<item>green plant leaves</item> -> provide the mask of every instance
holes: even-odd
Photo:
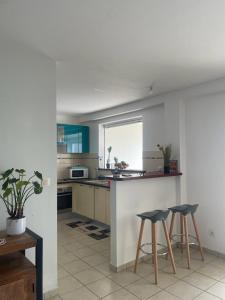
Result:
[[[24,186],[30,183],[28,182],[30,181],[18,181],[16,184],[16,189],[19,190]]]
[[[34,172],[34,173],[38,179],[40,179],[42,182],[43,178],[43,177],[41,173],[37,171]]]
[[[2,190],[6,190],[8,186],[9,182],[9,179],[8,179],[3,183],[2,188]]]
[[[16,169],[15,172],[19,173],[21,175],[25,173],[26,171],[23,169]]]
[[[3,194],[3,197],[6,198],[12,193],[12,188],[7,188]]]
[[[33,183],[34,189],[34,193],[37,194],[38,194],[42,193],[43,189],[43,187],[36,181],[34,182]]]
[[[13,178],[11,179],[9,179],[8,182],[10,184],[17,183],[15,182],[19,181],[19,179]]]
[[[2,172],[3,179],[4,179],[10,176],[14,170],[14,168],[13,168],[6,170],[3,174]]]

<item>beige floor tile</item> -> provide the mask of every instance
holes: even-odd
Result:
[[[162,291],[153,296],[148,299],[150,300],[178,300],[179,298],[173,295],[172,295],[165,291]]]
[[[173,275],[175,274],[170,274],[162,272],[164,271],[159,271],[158,280],[158,287],[164,289],[168,287],[178,281],[178,278]],[[152,284],[154,284],[155,280],[155,275],[153,274],[149,275],[151,276],[144,278]]]
[[[73,262],[68,264],[65,264],[64,267],[65,270],[72,274],[75,274],[84,270],[90,268],[90,266],[84,262],[80,260],[77,260]]]
[[[87,247],[82,247],[84,248],[81,248],[77,250],[74,251],[74,253],[77,257],[82,258],[89,256],[94,255],[96,254],[96,250],[95,252],[94,250]]]
[[[190,264],[191,270],[194,270],[195,271],[202,267],[203,267],[207,264],[200,259],[191,258],[191,262]],[[188,264],[187,265],[187,260],[186,256],[184,259],[183,256],[180,260],[176,261],[176,265],[179,267],[183,268],[187,268]]]
[[[158,267],[159,269],[163,269],[167,267],[171,266],[171,262],[169,258],[168,259],[164,258],[158,257]],[[143,263],[145,263],[151,265],[152,265],[152,259],[148,259],[148,260]]]
[[[82,287],[71,293],[67,293],[61,296],[61,299],[64,300],[95,300],[100,299],[85,287]]]
[[[80,240],[80,243],[84,246],[90,246],[96,244],[96,240],[90,237],[85,236],[84,238]]]
[[[209,253],[204,252],[204,261],[205,263],[209,263],[216,259],[218,257],[214,255]],[[197,251],[194,251],[191,255],[192,258],[196,259],[201,260],[200,252],[196,250]]]
[[[100,252],[99,251],[100,255],[102,255],[107,258],[108,258],[109,261],[110,257],[110,251],[108,250],[104,250]]]
[[[103,300],[138,300],[138,298],[130,293],[126,290],[125,289],[121,289],[103,298]]]
[[[66,270],[61,267],[59,267],[58,270],[58,279],[61,279],[70,275]]]
[[[182,281],[178,281],[173,285],[167,288],[166,290],[170,293],[174,295],[183,300],[191,300],[193,299],[202,293],[202,290],[199,289],[186,283]]]
[[[82,284],[87,285],[87,284],[98,280],[105,277],[106,276],[95,269],[94,268],[90,268],[90,269],[85,270],[81,272],[74,274],[74,277],[79,280]]]
[[[77,258],[73,253],[69,252],[66,253],[58,256],[58,264],[63,265],[67,263],[69,263],[73,261],[78,260],[78,256]]]
[[[82,286],[81,283],[71,276],[68,276],[64,278],[59,280],[59,284],[58,291],[59,295],[69,292],[74,291],[76,289],[81,287]]]
[[[59,257],[61,255],[63,255],[69,251],[67,250],[66,250],[64,246],[59,246],[58,249],[58,253]]]
[[[140,280],[140,277],[132,272],[128,271],[123,271],[125,272],[114,273],[108,276],[108,278],[112,280],[118,284],[119,285],[124,287],[138,280]]]
[[[59,300],[63,299],[59,296],[58,295],[51,297],[46,297],[48,298],[44,297],[45,300]]]
[[[196,298],[194,299],[197,300],[217,300],[221,298],[219,298],[214,296],[208,293],[204,292]]]
[[[183,278],[184,281],[190,284],[203,290],[209,289],[208,288],[216,283],[217,282],[213,279],[200,273],[196,272],[194,272],[188,276]]]
[[[110,247],[108,243],[96,243],[98,244],[91,245],[90,248],[98,252],[101,252],[105,250],[109,250]]]
[[[173,275],[179,279],[181,279],[189,275],[194,272],[194,270],[188,269],[185,267],[180,267],[176,265],[176,274]],[[170,267],[168,267],[164,269],[163,268],[163,272],[170,274],[174,274],[173,273],[171,265]]]
[[[99,254],[95,254],[93,255],[82,258],[84,259],[81,259],[91,266],[95,266],[103,263],[108,261],[109,260],[105,257]]]
[[[111,280],[105,277],[105,278],[99,280],[95,282],[88,284],[87,287],[89,289],[96,295],[99,297],[103,297],[116,291],[120,289],[121,287]]]
[[[78,242],[71,242],[71,241],[66,245],[64,245],[64,247],[67,251],[74,252],[77,250],[78,250],[84,247],[83,245]]]
[[[219,280],[225,277],[225,270],[221,269],[210,264],[207,264],[207,265],[199,269],[198,268],[198,272],[202,274],[210,277],[216,280]]]
[[[110,268],[109,262],[105,262],[105,263],[97,265],[98,266],[94,266],[94,268],[98,270],[98,271],[102,273],[106,276],[107,276],[114,273]]]
[[[142,277],[145,277],[153,273],[154,271],[154,270],[151,264],[150,264],[143,262],[141,263],[139,263],[137,267],[137,271],[136,274]],[[133,271],[134,267],[132,266],[132,267],[128,269],[132,271]]]
[[[216,267],[221,268],[225,270],[225,259],[221,258],[217,257],[219,258],[217,258],[209,263],[211,264],[209,265],[212,265]]]
[[[133,283],[126,287],[131,293],[135,295],[140,299],[147,299],[149,298],[161,290],[161,289],[154,284],[151,284],[147,281],[143,279],[141,279]]]
[[[221,282],[217,282],[217,283],[208,289],[207,292],[222,299],[225,299],[225,284]]]

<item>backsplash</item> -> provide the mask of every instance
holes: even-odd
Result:
[[[98,154],[94,153],[85,153],[81,154],[58,154],[57,157],[57,178],[59,179],[68,178],[69,176],[69,168],[76,165],[80,165],[88,167],[89,171],[89,177],[92,178],[96,178],[96,168],[98,168],[99,161]]]
[[[96,178],[97,173],[96,172],[97,167],[98,169],[99,163],[99,158],[97,153],[85,153],[83,154],[58,154],[57,157],[57,178],[59,179],[68,178],[69,176],[69,168],[76,165],[80,165],[88,167],[89,171],[89,178]],[[158,171],[163,168],[163,161],[162,157],[161,152],[157,151],[144,151],[143,154],[143,169],[147,171]],[[100,172],[97,174],[100,175]]]

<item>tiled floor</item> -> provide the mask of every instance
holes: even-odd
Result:
[[[193,299],[200,300],[212,300],[225,299],[225,260],[209,254],[205,254],[205,262],[200,261],[200,255],[196,250],[192,250],[192,270],[186,269],[186,256],[181,254],[179,249],[176,249],[174,254],[177,268],[177,275],[172,274],[169,262],[162,258],[159,261],[159,283],[157,287],[154,283],[154,277],[151,260],[139,264],[137,274],[133,274],[132,268],[120,273],[115,273],[110,270],[109,265],[110,237],[99,241],[89,237],[77,228],[71,228],[65,224],[74,220],[68,219],[58,221],[58,265],[59,289],[48,299],[55,300],[93,300],[97,299],[112,300],[135,300],[140,299],[163,300],[177,300],[175,299],[189,300]]]

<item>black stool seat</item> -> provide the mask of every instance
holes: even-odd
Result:
[[[182,215],[193,214],[195,213],[198,207],[198,204],[193,205],[187,204],[183,204],[185,205],[180,205],[169,208],[169,210],[173,212],[174,213],[181,213]]]
[[[166,220],[166,218],[167,218],[169,214],[169,210],[153,210],[155,211],[146,212],[136,215],[139,217],[143,220],[147,219],[151,220],[154,224],[155,223],[158,221]]]

